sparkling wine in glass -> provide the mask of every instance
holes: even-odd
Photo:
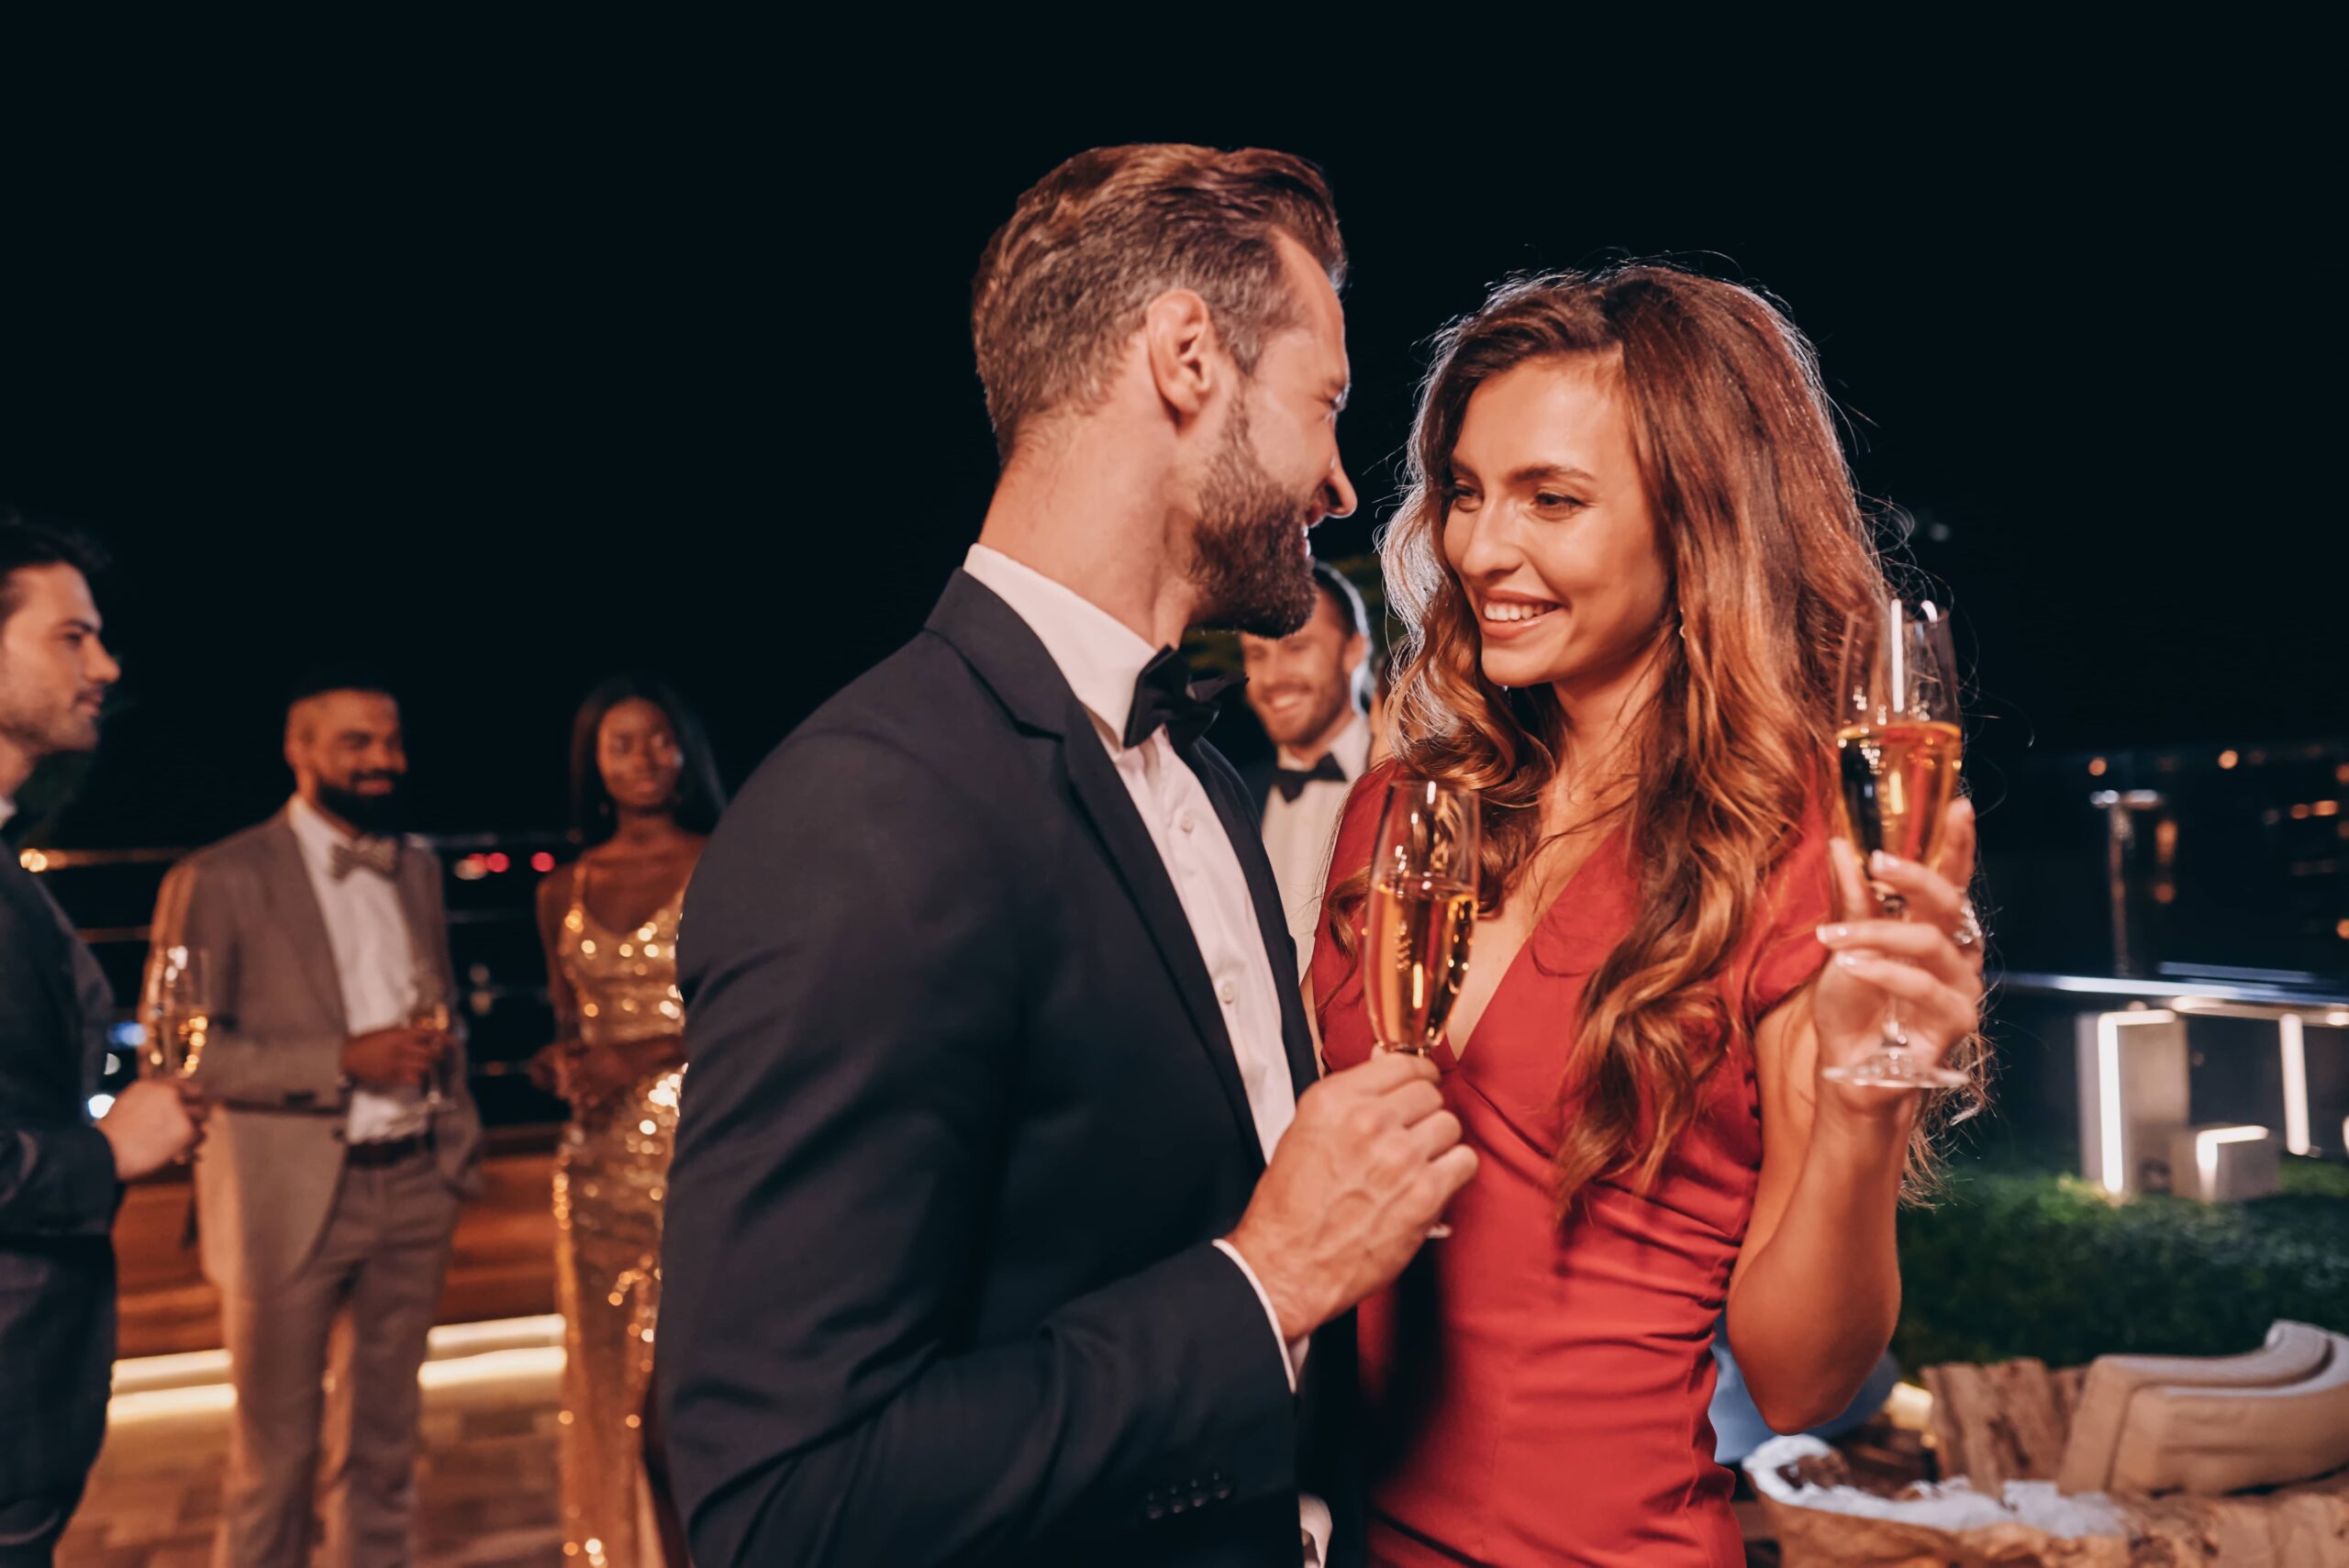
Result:
[[[1479,797],[1475,791],[1443,782],[1404,775],[1390,785],[1380,822],[1372,867],[1364,962],[1369,1019],[1380,1050],[1431,1056],[1465,976],[1476,916],[1479,854]],[[1439,1223],[1429,1229],[1432,1239],[1450,1235],[1449,1228]]]
[[[411,1028],[446,1033],[451,1029],[452,1012],[448,983],[439,963],[429,954],[417,958],[411,979],[411,1004],[408,1021]],[[445,1064],[436,1063],[425,1087],[424,1103],[436,1111],[444,1104],[440,1080]]]
[[[1872,851],[1930,866],[1939,852],[1948,808],[1955,795],[1962,755],[1957,672],[1945,616],[1930,601],[1905,601],[1895,597],[1852,619],[1847,627],[1837,692],[1838,831],[1852,843],[1865,867]],[[1923,1089],[1963,1085],[1965,1074],[1931,1062],[1909,1050],[1896,1004],[1888,1004],[1882,1044],[1877,1052],[1857,1062],[1822,1069],[1823,1075],[1840,1082],[1879,1087]],[[1905,900],[1887,885],[1871,884],[1883,913],[1898,919],[1905,914]]]
[[[174,946],[166,950],[158,977],[149,1061],[160,1072],[176,1077],[192,1077],[197,1070],[215,1014],[211,966],[202,947]]]

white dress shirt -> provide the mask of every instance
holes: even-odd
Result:
[[[1366,768],[1372,738],[1367,717],[1357,712],[1331,743],[1329,753],[1344,772],[1343,781],[1316,780],[1307,783],[1294,801],[1286,800],[1275,788],[1267,799],[1262,821],[1264,843],[1281,891],[1288,929],[1297,948],[1300,979],[1309,964],[1337,828],[1346,799]],[[1303,758],[1281,747],[1276,766],[1309,770],[1319,759]]]
[[[395,881],[362,867],[337,882],[332,873],[333,850],[352,840],[297,795],[287,810],[335,958],[347,1029],[353,1037],[408,1023],[413,1016],[417,961],[407,923]],[[430,1111],[419,1088],[407,1084],[389,1092],[364,1085],[352,1089],[344,1135],[351,1144],[395,1140],[422,1135],[430,1126]]]
[[[1133,749],[1121,744],[1137,680],[1158,651],[1127,626],[1067,587],[984,545],[974,545],[963,569],[1004,601],[1034,631],[1090,718],[1173,883],[1221,1006],[1264,1156],[1268,1162],[1296,1113],[1295,1092],[1289,1074],[1277,986],[1291,977],[1276,977],[1259,927],[1243,868],[1202,783],[1177,753],[1163,726]],[[1319,1498],[1299,1499],[1312,1563],[1325,1558],[1330,1515]],[[1278,1317],[1253,1272],[1235,1250],[1219,1239],[1214,1244],[1234,1262],[1257,1295],[1278,1340]],[[1282,1343],[1292,1390],[1296,1387],[1308,1340]]]

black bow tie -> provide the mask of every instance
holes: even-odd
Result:
[[[1227,677],[1193,687],[1188,662],[1177,649],[1164,648],[1159,651],[1139,674],[1121,743],[1126,750],[1141,745],[1163,726],[1178,750],[1187,747],[1207,731],[1216,717],[1216,699],[1234,683]]]
[[[1308,769],[1295,769],[1276,765],[1272,784],[1285,802],[1293,803],[1298,799],[1308,784],[1320,780],[1342,784],[1347,782],[1347,775],[1333,753],[1325,753],[1315,765]]]

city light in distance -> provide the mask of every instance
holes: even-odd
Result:
[[[2218,758],[2218,765],[2222,770],[2231,770],[2236,767],[2240,759],[2237,751],[2231,749],[2221,751]]]
[[[2096,757],[2089,762],[2087,770],[2091,776],[2102,776],[2108,770],[2107,760],[2101,757]]]
[[[542,875],[551,873],[555,868],[556,862],[555,858],[550,851],[540,851],[532,855],[529,862],[532,871]]]

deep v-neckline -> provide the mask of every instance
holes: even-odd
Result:
[[[1619,820],[1607,829],[1529,926],[1502,970],[1500,980],[1486,997],[1461,1047],[1453,1046],[1453,1031],[1448,1028],[1437,1045],[1441,1064],[1447,1070],[1457,1070],[1463,1065],[1469,1048],[1475,1046],[1494,1010],[1531,953],[1538,937],[1558,915],[1597,862],[1609,851],[1627,828],[1628,821]],[[1473,945],[1471,962],[1476,962]]]
[[[646,927],[655,926],[683,901],[685,888],[682,885],[634,925],[624,927],[616,926],[607,921],[594,910],[586,896],[587,862],[584,859],[574,864],[573,900],[584,924],[594,925],[602,935],[620,940],[635,940]]]

